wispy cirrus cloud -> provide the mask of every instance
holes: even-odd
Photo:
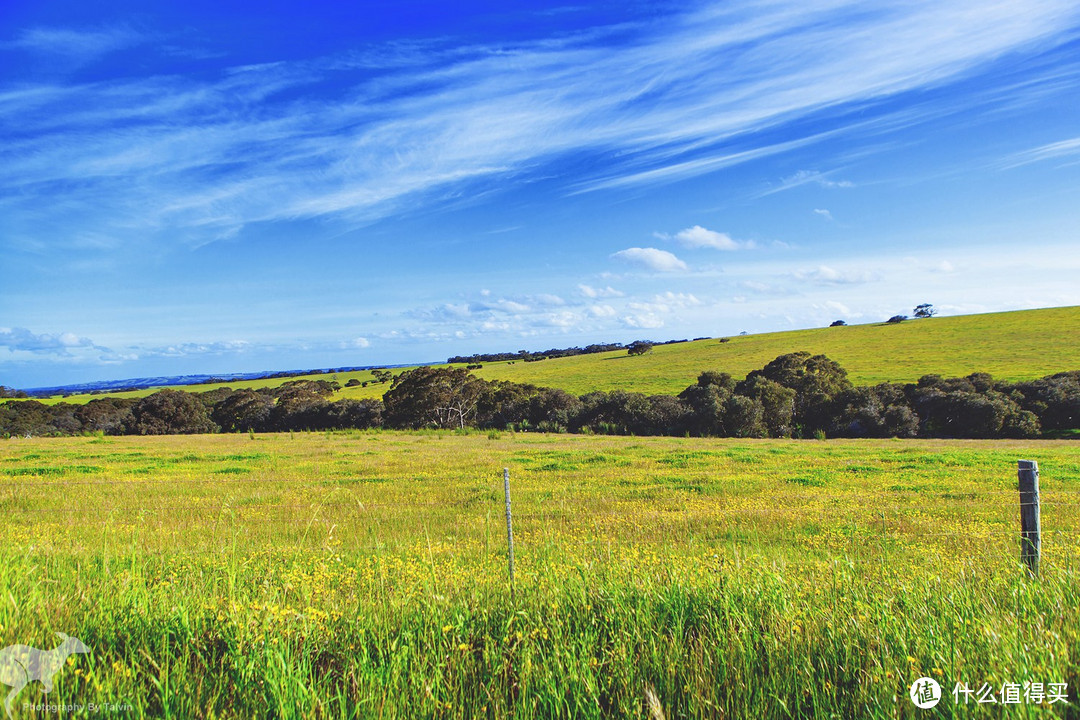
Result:
[[[76,60],[88,61],[110,52],[140,44],[148,40],[144,35],[126,27],[115,26],[92,29],[82,29],[51,27],[36,27],[23,29],[13,40],[0,43],[0,50],[18,50],[59,55]]]
[[[356,54],[220,69],[216,76],[118,78],[91,83],[0,87],[0,129],[9,140],[0,152],[0,227],[10,237],[57,243],[76,218],[84,229],[135,243],[151,237],[197,244],[231,236],[256,223],[320,218],[356,225],[479,189],[542,175],[560,177],[559,160],[571,155],[597,158],[590,177],[566,179],[566,191],[586,191],[662,182],[698,175],[847,132],[882,98],[963,78],[1010,52],[1065,42],[1080,10],[1069,0],[990,4],[970,0],[875,3],[834,2],[823,6],[750,0],[706,7],[653,22],[508,45],[449,48],[436,42],[388,45]],[[138,41],[129,31],[25,30],[14,42],[25,48],[78,48],[88,56]],[[782,189],[809,182],[843,188],[845,181],[807,170],[783,180]],[[780,126],[790,130],[781,142],[768,133]]]
[[[1076,137],[1043,145],[1014,155],[1006,159],[1003,164],[1006,169],[1048,160],[1068,159],[1072,161],[1080,160],[1080,137]]]

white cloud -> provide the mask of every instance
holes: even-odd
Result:
[[[681,245],[688,248],[709,248],[728,251],[742,249],[748,249],[754,247],[754,243],[750,241],[741,242],[734,240],[727,234],[707,229],[698,225],[680,231],[672,237],[664,233],[654,233],[655,236],[661,239],[673,239]]]
[[[370,341],[363,337],[358,337],[353,339],[350,343],[351,347],[358,348],[366,348],[370,347]]]
[[[828,220],[833,220],[833,217],[831,213],[828,209],[814,209],[813,213],[818,215]]]
[[[1013,155],[1004,162],[1005,168],[1010,168],[1046,160],[1053,160],[1061,158],[1075,158],[1080,157],[1080,136],[1044,145]]]
[[[588,298],[609,298],[624,297],[623,293],[609,286],[602,288],[596,288],[583,284],[579,284],[578,288],[581,294]]]
[[[636,329],[656,329],[664,326],[664,320],[655,314],[647,313],[623,316],[620,320],[625,327]]]
[[[104,54],[145,42],[146,38],[140,34],[124,27],[115,27],[90,30],[78,30],[67,28],[34,27],[23,30],[14,41],[0,44],[0,49],[18,49],[42,53],[48,53],[89,60]]]
[[[873,273],[863,270],[847,270],[841,271],[825,265],[821,265],[816,268],[799,270],[792,274],[797,280],[819,284],[837,285],[842,284],[858,284],[872,281],[876,277]]]
[[[564,299],[557,295],[551,294],[539,294],[531,297],[531,299],[535,304],[543,306],[562,306],[566,304]]]
[[[589,307],[589,314],[597,318],[614,317],[616,314],[616,310],[610,305],[602,304],[604,305],[593,305]]]
[[[654,248],[639,248],[635,247],[620,251],[610,255],[614,259],[643,267],[656,272],[668,272],[687,271],[687,265],[670,252]]]
[[[44,355],[68,355],[70,350],[78,348],[89,348],[108,352],[108,349],[96,345],[92,340],[67,332],[56,335],[50,334],[36,334],[25,328],[6,328],[0,327],[0,347],[5,347],[11,352],[21,351]]]

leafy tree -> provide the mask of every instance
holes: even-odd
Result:
[[[344,399],[325,404],[323,416],[322,429],[365,429],[378,427],[382,424],[383,404],[380,399]]]
[[[734,437],[765,437],[769,434],[764,419],[764,408],[760,402],[751,398],[741,395],[730,395],[725,404],[724,424],[728,435]]]
[[[725,423],[728,401],[731,397],[735,383],[729,374],[709,371],[699,375],[697,383],[686,388],[678,397],[687,407],[689,412],[687,420],[690,431],[696,435],[705,436],[721,437],[730,435]]]
[[[886,322],[889,324],[898,324],[908,320],[908,316],[900,314],[890,317]]]
[[[840,319],[835,321],[830,324],[830,327],[837,327],[846,326],[847,324],[844,320]]]
[[[812,355],[806,350],[779,356],[760,370],[752,371],[736,388],[737,393],[749,392],[755,377],[762,377],[796,391],[793,418],[796,431],[804,437],[808,437],[818,430],[828,430],[834,413],[833,400],[842,392],[852,387],[845,370],[837,363],[824,355]]]
[[[485,383],[463,368],[440,368],[425,366],[408,371],[396,377],[384,397],[386,422],[392,427],[417,429],[426,426],[445,428],[457,427],[463,428],[474,412]]]
[[[133,422],[132,408],[135,404],[135,400],[116,398],[100,398],[91,400],[78,408],[75,412],[75,416],[81,424],[83,432],[101,432],[108,435],[122,435],[125,431],[125,427]]]
[[[650,351],[654,347],[652,342],[641,340],[633,342],[627,346],[627,354],[633,356],[642,355]]]
[[[561,431],[577,424],[577,420],[583,409],[583,404],[579,398],[561,389],[553,388],[540,388],[538,393],[529,399],[528,420],[534,426],[542,430]]]
[[[760,375],[756,375],[737,385],[736,392],[757,401],[762,406],[762,420],[770,437],[778,438],[791,437],[793,430],[793,422],[795,409],[796,391]]]
[[[143,398],[136,402],[132,409],[132,417],[129,432],[140,435],[191,434],[214,432],[219,429],[209,416],[207,408],[193,395],[187,392],[165,389]]]
[[[692,410],[687,404],[675,397],[668,395],[655,395],[649,397],[648,422],[651,433],[674,436],[682,435],[691,430]]]
[[[211,414],[212,420],[220,426],[223,431],[228,432],[264,431],[270,429],[269,417],[274,404],[274,397],[268,393],[255,391],[250,389],[242,389],[231,394],[216,404]]]

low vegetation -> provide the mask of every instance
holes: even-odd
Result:
[[[30,686],[15,700],[14,717],[32,717],[23,702],[119,705],[123,717],[408,718],[559,718],[646,717],[648,687],[668,718],[916,717],[907,691],[917,677],[932,676],[945,688],[944,717],[1068,717],[1063,705],[952,705],[954,684],[1066,683],[1071,704],[1080,679],[1080,454],[1065,441],[828,441],[625,438],[509,433],[355,431],[335,433],[13,439],[0,443],[0,504],[4,512],[0,643],[54,647],[56,631],[80,638],[91,652],[70,658],[47,699]],[[1031,581],[1017,564],[1016,458],[1038,459],[1042,473],[1044,554],[1039,581]],[[513,594],[508,584],[501,467],[509,467],[513,491],[516,579]]]

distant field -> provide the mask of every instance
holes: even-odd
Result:
[[[435,433],[344,432],[309,434],[14,439],[0,442],[0,535],[8,552],[1,566],[0,643],[54,647],[54,631],[79,637],[92,652],[70,658],[48,702],[131,704],[122,717],[430,718],[645,718],[644,689],[653,688],[668,718],[916,717],[906,692],[916,677],[935,677],[948,692],[957,683],[1066,683],[1073,704],[1080,676],[1080,451],[1074,443],[1050,441],[790,441]],[[1040,581],[1028,581],[1017,565],[1016,459],[1037,459],[1042,469],[1044,562]],[[516,548],[516,594],[508,588],[501,467],[511,470]],[[1013,717],[999,705],[954,709],[949,695],[944,717]],[[43,716],[20,706],[45,699],[33,685],[18,696],[14,717]],[[1057,706],[1027,706],[1022,717],[1074,717]]]
[[[589,391],[619,389],[650,394],[676,394],[694,382],[699,373],[708,369],[724,371],[740,378],[782,354],[801,350],[825,354],[842,364],[855,384],[914,381],[923,375],[963,376],[975,372],[988,372],[996,378],[1010,380],[1030,379],[1068,370],[1080,370],[1080,307],[1060,308],[914,320],[895,325],[880,323],[731,337],[723,344],[719,338],[657,347],[645,356],[631,357],[622,351],[533,362],[487,363],[475,374],[487,380],[505,380],[561,388],[578,395]],[[380,398],[389,385],[381,384],[342,389],[338,398]],[[236,389],[281,384],[282,378],[184,387],[195,392],[226,386]],[[362,382],[372,379],[369,370],[304,377],[338,380],[342,385],[354,378]],[[84,402],[97,396],[82,395],[69,398],[66,402]],[[138,398],[155,390],[116,394]]]

